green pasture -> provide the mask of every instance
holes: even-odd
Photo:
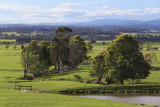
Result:
[[[0,39],[0,42],[16,42],[16,40],[14,39]]]
[[[2,32],[2,34],[13,35],[13,34],[17,36],[21,35],[20,34],[15,32]]]
[[[159,36],[160,35],[158,31],[152,31],[149,33],[145,32],[143,33],[139,33],[140,34],[148,34],[154,36]],[[138,33],[130,33],[126,32],[122,32],[119,34],[126,34],[124,33],[131,34],[134,38],[134,36],[138,34]]]
[[[2,34],[12,35],[19,36],[22,34],[24,35],[28,35],[28,33],[23,33],[11,32],[2,32]],[[43,33],[32,32],[31,34],[34,36],[37,34],[41,34]]]
[[[143,45],[144,48],[148,46],[146,45],[150,45],[152,47],[150,48],[155,48],[156,47],[160,48],[160,42],[144,42]]]
[[[0,39],[0,50],[15,50],[14,45],[15,47],[16,40],[14,39]],[[21,50],[21,44],[16,44],[16,50]],[[10,48],[6,49],[6,46],[4,42],[8,42],[9,43],[9,47]],[[25,43],[24,45],[26,45]],[[10,53],[9,51],[8,53]]]
[[[23,72],[21,67],[19,61],[20,56],[15,56],[11,54],[10,56],[0,56],[0,74],[1,72],[0,79],[0,107],[94,107],[100,107],[113,107],[117,106],[118,107],[123,107],[125,106],[134,107],[139,105],[116,102],[105,100],[101,100],[85,98],[73,96],[61,95],[57,94],[41,93],[37,93],[38,91],[45,90],[53,90],[77,87],[94,86],[96,86],[96,84],[88,84],[70,81],[64,81],[44,80],[40,80],[45,77],[38,78],[33,81],[22,80],[21,77],[23,76]],[[14,85],[31,85],[33,86],[33,90],[39,90],[34,92],[28,91],[26,92],[22,90],[20,91],[15,91],[14,89]],[[73,77],[71,74],[69,75]],[[54,78],[54,74],[52,77]],[[12,49],[11,52],[13,51],[14,52]],[[79,71],[78,71],[76,72],[81,72]],[[63,75],[62,78],[64,78]],[[48,77],[47,77],[45,78],[50,78]],[[138,107],[143,107],[141,106],[140,106]]]
[[[139,107],[143,107],[145,106],[125,103],[116,102],[107,100],[101,100],[95,99],[85,98],[74,96],[63,95],[50,93],[37,93],[46,90],[58,90],[72,88],[84,87],[91,86],[89,87],[96,86],[100,86],[102,85],[87,83],[88,80],[91,80],[95,78],[88,76],[88,72],[90,69],[90,64],[81,65],[76,69],[71,71],[58,74],[48,74],[35,79],[36,80],[29,81],[31,80],[24,80],[22,79],[23,75],[23,71],[21,66],[20,63],[20,56],[21,50],[8,49],[8,50],[4,49],[0,51],[0,107],[135,107],[135,106]],[[160,71],[151,71],[151,72],[150,76],[145,79],[141,80],[138,84],[151,84],[160,85],[160,81],[159,74],[160,76]],[[105,41],[107,44],[105,45],[102,44],[103,41],[97,41],[97,43],[93,44],[93,52],[88,54],[90,55],[89,56],[93,57],[100,52],[106,49],[103,48],[104,47],[106,48],[108,44],[111,43],[111,41]],[[33,87],[33,91],[26,91],[22,90],[18,91],[19,90],[14,90],[15,85],[25,85],[27,86],[32,85]],[[83,81],[82,83],[76,81],[74,75],[79,75],[82,77]],[[157,57],[159,61],[160,55],[160,51],[156,51]],[[151,51],[142,51],[144,54],[149,52]],[[125,82],[128,84],[135,84],[133,83],[127,83],[127,81]]]

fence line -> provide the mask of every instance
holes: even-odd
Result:
[[[15,85],[15,91],[17,88],[17,86],[19,91],[21,88],[22,87],[30,87],[30,90],[32,90],[32,86],[25,86]]]

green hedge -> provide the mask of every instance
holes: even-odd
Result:
[[[56,93],[65,94],[92,94],[97,93],[95,94],[110,93],[160,93],[160,85],[137,85],[135,86],[106,86],[90,87],[85,87],[77,88],[67,89],[56,91]]]

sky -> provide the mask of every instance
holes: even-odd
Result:
[[[66,22],[70,23],[83,22],[95,20],[100,19],[112,19],[137,20],[146,21],[151,20],[160,19],[160,0],[0,0],[0,23],[30,23],[57,23],[62,22],[60,23]]]

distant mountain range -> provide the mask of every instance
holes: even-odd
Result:
[[[129,26],[138,25],[147,25],[156,26],[160,26],[160,19],[148,21],[144,21],[132,20],[127,20],[113,19],[98,19],[100,20],[95,20],[86,22],[76,23],[69,23],[69,25],[85,26],[100,25],[131,25]]]
[[[132,25],[144,23],[143,21],[133,20],[126,20],[112,19],[98,19],[100,20],[95,20],[86,22],[76,23],[74,24],[73,22],[73,25],[78,25],[85,26],[88,25],[86,26],[93,25]]]
[[[86,22],[72,23],[39,23],[35,25],[59,25],[74,26],[106,26],[104,25],[108,26],[112,26],[110,25],[117,26],[121,26],[125,27],[123,26],[129,27],[133,27],[146,28],[144,27],[151,28],[160,28],[160,19],[148,21],[131,20],[126,20],[114,19],[98,19],[100,20],[95,20]]]
[[[112,26],[110,25],[115,26],[129,27],[144,28],[153,28],[160,29],[160,19],[148,21],[144,21],[132,20],[128,20],[112,19],[98,19],[100,20],[95,20],[86,22],[72,23],[43,23],[27,24],[23,24],[26,25],[34,25],[32,26],[37,25],[51,25],[51,26],[53,25],[58,26],[62,25],[71,26]],[[15,24],[6,24],[9,25],[17,25]],[[17,24],[20,25],[24,25],[22,24]]]

